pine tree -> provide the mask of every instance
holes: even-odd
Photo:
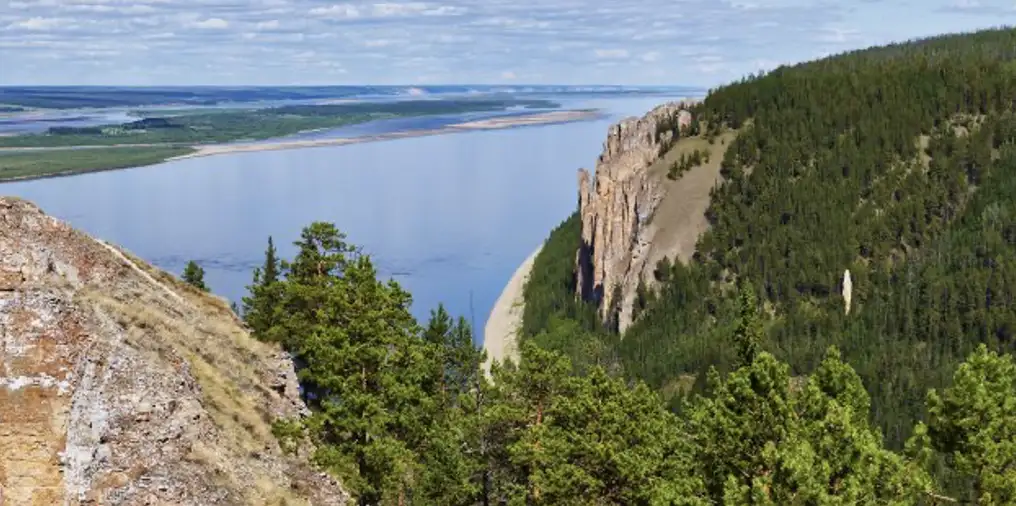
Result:
[[[978,504],[991,505],[1016,504],[1016,362],[1011,355],[1001,355],[988,351],[987,346],[981,345],[956,371],[952,385],[940,392],[933,389],[928,394],[928,434],[935,449],[946,455],[949,462],[960,473],[971,478],[973,498]]]
[[[737,365],[742,366],[750,365],[761,351],[764,337],[764,331],[758,309],[754,291],[749,284],[745,283],[741,287],[738,300],[739,308],[739,316],[736,329],[733,336],[739,361]]]
[[[442,506],[471,506],[479,503],[482,496],[485,466],[483,457],[485,445],[482,429],[481,418],[485,392],[490,388],[480,368],[485,354],[473,344],[471,330],[464,318],[459,318],[453,325],[443,306],[439,305],[438,309],[431,312],[431,319],[424,333],[424,339],[438,351],[433,364],[440,379],[434,390],[437,408],[434,425],[420,453],[422,474],[414,493],[414,503]]]
[[[209,291],[208,287],[204,284],[204,271],[194,260],[187,262],[181,278],[187,283],[203,291]]]
[[[300,240],[294,242],[298,252],[291,262],[281,261],[281,271],[285,277],[285,288],[277,294],[280,299],[272,316],[272,326],[265,331],[264,339],[282,343],[284,348],[291,351],[300,347],[300,342],[313,332],[315,328],[344,324],[344,314],[335,311],[338,303],[336,299],[342,292],[341,288],[347,284],[345,271],[355,253],[355,248],[345,242],[345,236],[332,223],[314,222],[302,230]],[[299,356],[296,365],[301,366]]]
[[[276,313],[279,309],[282,296],[282,287],[280,283],[280,265],[273,242],[273,237],[269,237],[263,265],[254,270],[252,284],[247,287],[249,295],[242,298],[243,318],[255,338],[265,340],[269,339],[270,330],[276,323]]]
[[[403,504],[420,471],[416,448],[422,448],[431,429],[435,403],[425,388],[428,367],[419,367],[429,357],[409,309],[411,297],[394,282],[381,283],[368,256],[345,259],[347,249],[333,226],[317,226],[305,235],[302,254],[298,254],[286,283],[285,303],[307,312],[290,312],[282,324],[290,335],[289,346],[298,363],[301,386],[314,412],[305,423],[312,441],[319,445],[315,457],[319,464],[336,473],[355,492],[361,504]]]
[[[726,504],[915,504],[930,485],[930,479],[921,466],[883,448],[881,435],[868,424],[868,397],[856,373],[840,360],[838,351],[831,349],[823,362],[801,389],[793,388],[788,366],[764,351],[759,353],[751,363],[722,380],[713,368],[710,381],[712,388],[709,397],[697,399],[689,409],[687,431],[695,439],[697,448],[692,457],[701,467],[708,492],[714,502]]]

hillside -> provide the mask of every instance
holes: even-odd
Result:
[[[848,53],[775,70],[712,90],[702,103],[688,109],[693,119],[687,128],[663,126],[657,135],[677,138],[664,159],[707,146],[711,161],[692,164],[666,185],[661,204],[618,239],[589,223],[631,223],[630,211],[591,209],[581,187],[579,214],[551,233],[527,285],[523,337],[566,352],[578,363],[606,363],[646,381],[677,403],[682,392],[703,387],[708,366],[729,370],[738,362],[732,335],[738,318],[738,286],[753,291],[765,316],[763,348],[789,363],[794,375],[815,369],[829,345],[836,345],[862,378],[872,398],[872,415],[892,447],[901,448],[916,420],[925,418],[924,391],[946,384],[957,364],[980,343],[998,351],[1016,351],[1016,89],[1016,29],[999,29],[909,42]],[[584,251],[598,251],[599,258],[614,260],[656,250],[641,269],[625,269],[592,290],[580,284],[584,271],[603,269],[594,253],[590,267]],[[706,170],[722,155],[716,189],[684,181]],[[846,314],[841,285],[845,269],[853,278],[852,309]],[[693,255],[676,239],[682,230],[698,236]],[[639,177],[660,179],[658,165],[645,165]],[[707,197],[706,208],[677,204]],[[596,185],[611,178],[597,166]],[[623,303],[607,295],[617,290]],[[629,327],[623,315],[636,315]],[[544,332],[549,322],[559,330]]]
[[[272,433],[272,421],[306,414],[292,364],[280,348],[252,340],[223,300],[193,289],[114,246],[95,240],[48,216],[27,201],[0,197],[0,496],[10,504],[259,504],[344,504],[348,495],[332,480],[309,467],[305,460],[283,454]]]

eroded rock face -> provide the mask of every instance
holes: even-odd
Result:
[[[270,432],[270,422],[278,417],[298,416],[304,411],[292,366],[280,350],[250,339],[222,300],[190,289],[161,272],[42,213],[38,208],[20,199],[0,198],[0,486],[6,504],[28,505],[129,504],[344,504],[347,496],[336,483],[313,470],[300,459],[283,455]]]
[[[661,124],[676,121],[680,127],[691,124],[690,102],[672,102],[656,107],[641,118],[627,118],[610,127],[602,152],[597,162],[592,182],[588,170],[579,169],[579,210],[582,226],[582,243],[577,255],[577,291],[582,298],[598,302],[601,318],[606,322],[613,320],[620,310],[614,299],[616,291],[633,291],[644,263],[644,251],[648,244],[640,235],[663,195],[660,182],[648,176],[648,168],[661,156],[661,144],[672,141],[670,131],[657,139],[657,133]],[[630,310],[621,312],[627,316],[617,322],[622,331],[630,322]]]

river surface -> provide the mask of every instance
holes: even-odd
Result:
[[[292,257],[301,228],[316,220],[333,222],[373,258],[382,276],[394,278],[414,295],[413,312],[422,322],[441,301],[453,315],[474,319],[478,342],[491,307],[516,268],[577,205],[577,168],[594,166],[609,125],[624,116],[639,115],[671,97],[643,96],[562,101],[562,106],[602,108],[607,116],[593,121],[459,133],[339,146],[230,154],[181,160],[148,167],[0,185],[0,194],[21,196],[88,233],[123,246],[162,269],[179,274],[188,260],[196,260],[206,271],[205,281],[215,293],[237,302],[244,294],[253,269],[261,263],[268,236],[273,236],[283,258]],[[350,127],[329,134],[339,136],[420,128],[446,122],[447,118],[419,118]]]

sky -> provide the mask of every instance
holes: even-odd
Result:
[[[199,85],[448,84],[588,84],[713,86],[783,63],[799,62],[846,50],[912,38],[1016,23],[1016,0],[453,0],[376,2],[315,0],[0,0],[0,85]]]

